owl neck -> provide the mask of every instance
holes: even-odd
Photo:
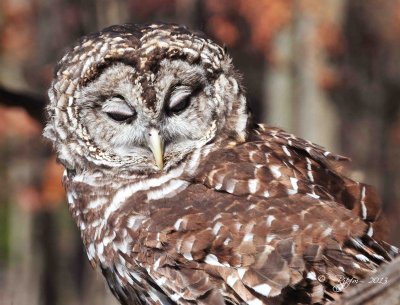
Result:
[[[247,136],[247,133],[252,122],[251,115],[244,92],[241,85],[235,78],[231,76],[226,80],[230,83],[233,84],[229,91],[225,93],[225,97],[221,97],[224,102],[220,104],[220,111],[222,112],[227,111],[224,116],[222,116],[223,123],[220,130],[218,132],[218,136],[221,137],[221,134],[227,134],[235,140],[239,142],[244,142]],[[219,83],[224,83],[226,79],[224,75],[220,76]],[[221,115],[218,119],[221,120]]]

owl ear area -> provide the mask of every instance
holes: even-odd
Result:
[[[42,133],[44,137],[54,142],[56,141],[56,136],[54,128],[50,123],[48,123],[43,130],[43,133]]]
[[[120,95],[116,95],[106,99],[102,106],[102,111],[112,120],[121,123],[131,123],[136,116],[136,111],[130,106],[126,103],[124,98]]]

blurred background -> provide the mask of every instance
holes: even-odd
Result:
[[[384,211],[388,218],[388,240],[397,246],[400,242],[400,0],[150,0],[146,1],[74,0],[1,0],[0,5],[0,304],[13,305],[76,305],[80,304],[115,305],[114,299],[107,293],[101,276],[92,270],[82,249],[78,232],[69,215],[60,181],[62,170],[56,163],[50,147],[41,137],[46,91],[51,81],[53,67],[65,48],[82,35],[116,23],[161,21],[185,24],[191,28],[203,31],[228,48],[238,69],[242,72],[249,102],[257,120],[281,127],[354,159],[351,165],[353,177],[377,186],[384,202]]]

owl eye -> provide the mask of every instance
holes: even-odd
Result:
[[[169,111],[172,113],[179,113],[181,112],[189,106],[191,98],[191,96],[188,96],[172,107],[169,108]]]
[[[125,101],[122,96],[113,96],[115,97],[108,98],[105,102],[102,108],[102,110],[108,117],[117,122],[129,122],[133,120],[136,114],[135,110],[128,105]]]
[[[184,86],[180,86],[182,87],[177,87],[171,95],[170,100],[168,106],[168,112],[175,114],[177,114],[181,112],[187,108],[190,104],[194,92],[192,88],[190,87]]]
[[[128,120],[132,118],[132,115],[123,113],[115,112],[107,112],[107,115],[112,119],[119,122],[123,122]]]

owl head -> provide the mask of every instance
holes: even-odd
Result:
[[[190,31],[184,27],[167,24],[154,24],[141,26],[128,24],[119,26],[113,26],[82,38],[77,45],[70,49],[58,63],[49,93],[50,102],[47,108],[48,121],[43,134],[54,143],[60,161],[68,170],[83,171],[93,167],[116,168],[138,173],[154,173],[171,169],[193,151],[214,143],[231,139],[244,141],[248,122],[248,112],[245,98],[230,59],[223,48],[201,34]]]

